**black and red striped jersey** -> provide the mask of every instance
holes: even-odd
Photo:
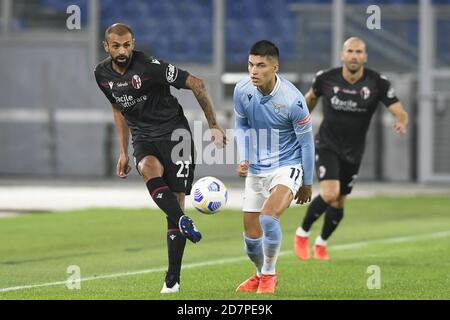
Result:
[[[372,117],[381,101],[387,107],[399,101],[390,83],[385,77],[370,69],[365,68],[362,77],[356,83],[352,84],[345,80],[342,73],[342,67],[318,72],[313,82],[312,90],[317,97],[323,97],[323,120],[320,126],[318,134],[316,134],[316,148],[328,148],[336,152],[345,160],[349,162],[356,163],[361,161],[365,146],[365,139]]]
[[[94,72],[98,86],[112,104],[117,104],[131,131],[133,143],[140,141],[152,141],[171,140],[171,135],[174,130],[180,128],[190,129],[179,102],[170,92],[171,85],[177,89],[184,88],[189,73],[161,60],[150,57],[139,51],[133,51],[130,64],[123,76],[113,70],[111,56],[104,60],[97,65]]]

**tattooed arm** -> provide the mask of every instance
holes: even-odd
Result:
[[[189,75],[186,80],[186,88],[192,90],[193,93],[204,112],[208,125],[211,130],[212,140],[216,146],[220,148],[227,143],[224,129],[219,126],[216,119],[213,103],[211,98],[202,79],[200,79],[192,75]]]

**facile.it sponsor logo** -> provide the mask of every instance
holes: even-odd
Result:
[[[337,96],[333,96],[331,99],[331,105],[335,110],[339,110],[353,112],[365,112],[368,111],[364,108],[358,108],[358,105],[355,101],[351,100],[340,100]]]
[[[113,92],[112,96],[115,98],[116,102],[116,103],[120,104],[123,108],[127,108],[131,107],[140,102],[145,101],[148,99],[147,95],[143,95],[135,99],[134,99],[132,95],[128,95],[116,96]]]

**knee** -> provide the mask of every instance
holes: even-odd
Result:
[[[270,207],[266,207],[262,209],[261,214],[261,215],[265,215],[272,216],[275,218],[277,218],[281,216],[284,211],[284,207],[282,208],[278,206],[274,206]]]
[[[147,181],[153,178],[160,177],[162,177],[163,173],[159,166],[154,164],[150,159],[146,158],[145,158],[139,162],[138,167],[140,173],[143,177],[145,181]]]
[[[268,201],[265,202],[263,207],[261,210],[261,215],[265,215],[272,216],[276,218],[278,218],[281,216],[285,209],[289,207],[290,202],[288,203],[284,203],[284,201],[276,201],[272,200]]]
[[[344,195],[339,195],[336,200],[335,200],[330,203],[331,206],[337,209],[342,209],[344,206],[346,200],[346,196]]]
[[[339,191],[337,190],[328,190],[322,191],[321,189],[320,196],[322,197],[323,201],[327,203],[327,204],[331,204],[337,201],[339,197]]]
[[[244,226],[244,232],[246,237],[252,239],[257,239],[262,237],[262,230],[260,226],[252,225],[246,225],[248,226]]]

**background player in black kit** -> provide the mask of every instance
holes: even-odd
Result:
[[[181,263],[187,238],[194,243],[200,241],[201,235],[190,218],[183,213],[184,208],[185,194],[190,194],[194,168],[194,149],[188,122],[178,101],[170,92],[170,87],[191,89],[204,112],[211,132],[213,142],[220,148],[226,143],[224,130],[217,124],[211,99],[202,80],[193,76],[171,64],[147,56],[143,53],[134,50],[134,39],[132,30],[125,24],[118,23],[109,27],[105,32],[104,49],[111,56],[98,64],[95,70],[96,80],[101,90],[112,104],[115,123],[119,138],[120,150],[116,173],[120,178],[126,178],[131,170],[128,155],[129,132],[131,131],[136,166],[146,185],[151,196],[160,209],[166,213],[168,226],[167,239],[169,264],[162,293],[179,292]],[[173,141],[172,134],[175,130],[181,133],[181,137]]]
[[[344,205],[347,195],[351,193],[354,181],[358,173],[364,151],[366,135],[372,116],[381,101],[395,117],[394,131],[401,136],[405,135],[408,122],[408,116],[397,98],[389,81],[377,72],[363,67],[367,60],[365,43],[359,38],[351,37],[344,44],[342,54],[343,67],[332,69],[328,71],[318,73],[311,88],[305,97],[310,113],[314,108],[319,97],[323,96],[323,120],[315,140],[316,154],[316,171],[320,184],[320,193],[310,204],[301,226],[297,229],[295,237],[295,252],[300,259],[305,260],[310,258],[309,237],[312,224],[325,212],[325,219],[321,235],[316,239],[314,247],[314,257],[319,260],[325,260],[329,259],[326,247],[326,241],[337,227],[344,215]]]

